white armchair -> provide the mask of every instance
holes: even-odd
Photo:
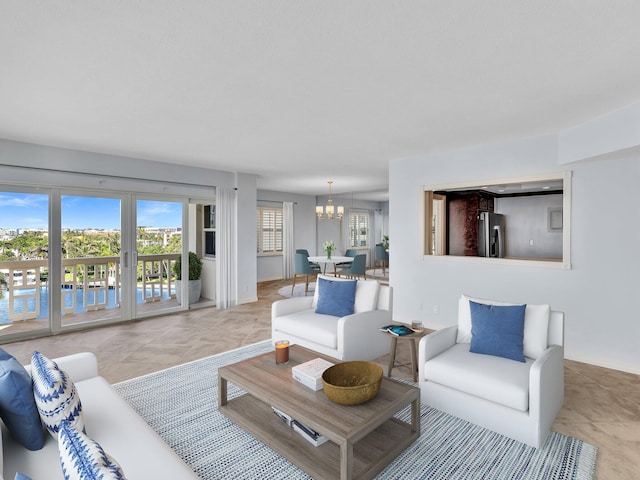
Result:
[[[471,322],[469,310],[469,300],[490,305],[514,305],[487,300],[469,298],[463,295],[459,302],[458,325],[442,329],[422,338],[419,345],[419,383],[422,403],[537,448],[543,445],[564,400],[564,313],[551,311],[548,305],[527,305],[525,313],[524,342],[525,363],[501,357],[470,352]]]
[[[392,290],[390,286],[381,284],[375,280],[358,280],[355,293],[354,313],[341,317],[316,313],[316,308],[320,291],[320,280],[316,285],[315,296],[295,297],[277,301],[272,304],[272,341],[288,339],[292,344],[296,344],[343,361],[358,360],[371,360],[388,353],[390,346],[388,337],[377,329],[392,322]],[[341,278],[318,275],[319,279],[323,278],[332,281],[349,281]]]

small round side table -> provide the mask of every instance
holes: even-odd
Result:
[[[389,362],[387,376],[390,377],[394,367],[406,366],[411,365],[412,369],[414,383],[418,381],[418,363],[416,342],[418,342],[424,336],[432,332],[430,329],[424,329],[407,335],[397,336],[387,332],[382,332],[389,336],[391,341]],[[403,343],[409,343],[410,347],[411,363],[399,363],[395,361],[398,341],[399,340]]]

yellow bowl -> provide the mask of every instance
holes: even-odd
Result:
[[[380,388],[383,372],[382,368],[378,365],[372,362],[360,361],[350,361],[337,364],[325,370],[322,375],[325,395],[331,400],[336,403],[344,405],[358,405],[366,402],[372,399],[377,395]]]

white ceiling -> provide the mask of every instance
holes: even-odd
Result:
[[[257,174],[259,188],[309,194],[327,194],[327,180],[334,180],[333,193],[375,191],[388,188],[388,160],[431,152],[560,131],[640,99],[640,3],[636,0],[490,0],[486,1],[274,0],[147,0],[25,1],[0,0],[0,138]]]

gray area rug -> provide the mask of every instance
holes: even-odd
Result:
[[[377,269],[368,269],[366,272],[367,278],[374,278],[380,280],[387,280],[388,282],[389,276],[389,268],[386,268],[384,273],[384,275],[382,270],[379,266]]]
[[[284,478],[309,479],[302,471],[219,413],[217,409],[217,367],[273,350],[269,340],[116,384],[115,388],[183,459],[203,479],[277,479]],[[384,470],[378,475],[379,479],[549,479],[593,479],[597,454],[596,447],[576,439],[552,432],[544,446],[537,450],[426,406],[421,405],[421,436]],[[244,392],[229,383],[229,399]],[[408,408],[397,415],[408,421],[410,413]]]
[[[298,296],[305,296],[305,283],[303,282],[301,283],[296,283],[293,289],[293,295],[291,285],[283,287],[278,290],[278,294],[284,297],[288,298]],[[313,296],[315,291],[315,282],[310,282],[309,284],[307,296]]]

